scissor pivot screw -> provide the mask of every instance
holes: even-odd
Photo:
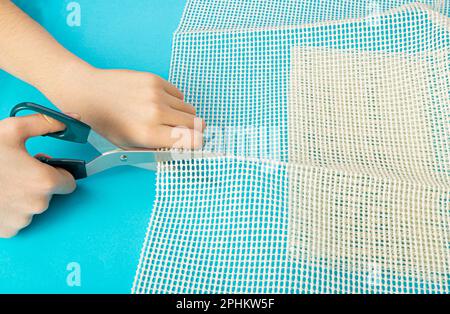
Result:
[[[126,162],[128,160],[128,156],[126,155],[122,155],[121,154],[120,159],[122,162]]]

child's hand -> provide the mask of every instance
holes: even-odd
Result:
[[[57,105],[65,111],[76,112],[81,114],[83,121],[90,125],[98,132],[120,147],[161,148],[200,148],[203,144],[203,138],[202,133],[205,126],[203,119],[196,118],[194,107],[183,101],[183,95],[176,87],[159,77],[149,73],[124,70],[103,70],[91,68],[84,68],[82,72],[73,71],[69,73],[70,77],[55,85],[44,93]]]
[[[159,77],[149,73],[121,70],[104,70],[96,69],[72,54],[59,44],[39,25],[9,1],[0,1],[0,68],[18,77],[39,89],[56,105],[64,111],[79,113],[88,124],[116,145],[123,147],[159,148],[164,147],[198,148],[202,146],[202,120],[198,124],[198,129],[194,131],[195,112],[193,107],[183,102],[183,95],[172,85]]]
[[[48,208],[49,202],[53,194],[69,194],[75,189],[75,182],[72,176],[64,170],[51,167],[40,162],[28,154],[25,148],[25,142],[28,138],[54,132],[64,130],[64,125],[57,121],[39,114],[29,116],[10,118],[0,121],[0,163],[2,167],[0,173],[0,238],[9,238],[17,234],[17,232],[29,225],[32,219],[33,215],[42,213]]]

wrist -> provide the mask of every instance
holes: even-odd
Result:
[[[64,63],[59,68],[56,75],[52,78],[43,82],[42,86],[37,86],[49,99],[51,101],[63,111],[78,113],[82,113],[83,107],[87,102],[88,93],[91,89],[90,87],[92,79],[98,70],[94,67],[78,58]]]

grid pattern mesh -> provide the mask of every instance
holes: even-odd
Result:
[[[185,92],[186,99],[208,123],[206,150],[222,152],[224,157],[159,164],[156,199],[133,288],[133,293],[405,293],[450,292],[450,36],[449,5],[447,1],[293,1],[192,0],[187,3],[181,23],[174,37],[171,80]]]

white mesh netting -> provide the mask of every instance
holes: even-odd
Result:
[[[336,0],[320,1],[270,0],[192,0],[187,3],[181,23],[174,36],[171,80],[185,92],[186,98],[207,121],[209,141],[204,149],[226,153],[223,157],[159,164],[156,198],[133,289],[134,293],[305,293],[313,292],[340,293],[402,293],[450,292],[450,34],[449,5],[448,1]]]

